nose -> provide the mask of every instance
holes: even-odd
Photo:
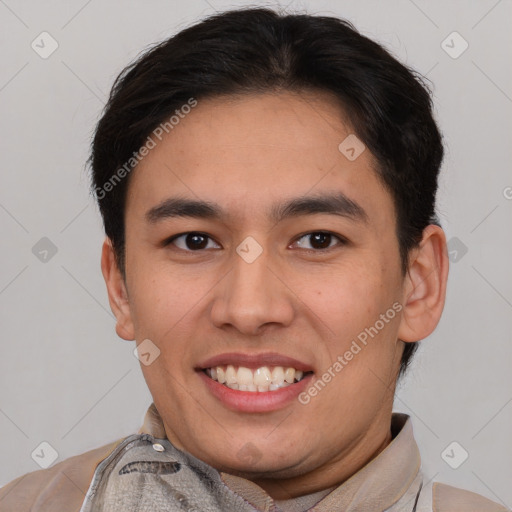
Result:
[[[266,328],[271,325],[285,327],[290,325],[294,316],[293,299],[293,292],[288,288],[277,263],[273,263],[264,250],[254,261],[248,262],[236,252],[233,257],[233,265],[232,269],[216,288],[216,294],[211,311],[211,318],[214,325],[219,328],[224,328],[231,326],[246,335],[258,335]]]

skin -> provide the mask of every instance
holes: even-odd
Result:
[[[104,242],[101,262],[118,335],[125,340],[152,340],[162,353],[150,366],[140,365],[170,442],[220,470],[253,480],[277,500],[298,496],[341,484],[389,445],[394,388],[404,342],[415,342],[428,336],[437,325],[444,305],[448,265],[443,229],[432,225],[425,228],[421,245],[411,251],[408,274],[401,275],[394,202],[375,172],[375,160],[367,148],[355,161],[349,161],[337,147],[352,131],[337,101],[326,93],[299,93],[282,92],[202,100],[144,159],[130,177],[125,215],[126,237],[126,280],[118,270],[110,240]],[[295,400],[279,411],[247,414],[230,410],[209,393],[194,369],[204,359],[226,352],[259,353],[273,351],[310,363],[317,379],[346,351],[359,333],[376,322],[396,301],[404,307],[306,406]],[[270,204],[295,197],[334,191],[341,191],[366,210],[367,222],[325,213],[290,218],[276,224],[265,215]],[[145,220],[146,212],[171,195],[220,203],[229,216],[222,221],[172,217],[152,225]],[[263,253],[249,265],[234,250],[249,235],[263,247]],[[162,248],[161,241],[184,232],[207,233],[203,250],[186,244],[185,236]],[[348,240],[344,245],[333,236],[327,252],[304,233],[329,231]],[[249,443],[255,456],[249,461],[238,453]]]

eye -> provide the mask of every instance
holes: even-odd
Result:
[[[317,231],[304,234],[299,237],[294,243],[300,247],[310,252],[320,252],[329,250],[337,245],[340,246],[347,244],[347,240],[340,236],[330,232],[322,231]],[[213,242],[217,246],[213,248],[220,248],[209,235],[199,232],[187,232],[181,234],[175,235],[164,241],[162,245],[167,246],[172,244],[182,250],[189,252],[196,252],[205,249],[212,248],[208,246],[208,241]],[[338,239],[338,243],[331,244]]]
[[[208,240],[212,240],[209,236],[203,233],[197,232],[187,232],[172,237],[163,242],[163,245],[166,246],[173,244],[177,246],[180,249],[187,251],[196,251],[208,248]],[[180,243],[175,243],[180,240],[181,239]]]
[[[309,251],[318,252],[324,251],[336,246],[336,244],[332,245],[331,244],[336,238],[339,242],[338,245],[344,245],[348,242],[343,238],[333,233],[323,231],[311,232],[303,235],[294,243]],[[307,241],[302,243],[302,240],[309,240],[310,247],[307,247]]]

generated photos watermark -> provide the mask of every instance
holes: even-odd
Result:
[[[108,192],[111,192],[119,182],[123,179],[156,147],[158,142],[162,141],[164,134],[170,133],[191,110],[198,104],[197,100],[193,98],[189,98],[189,100],[178,109],[175,110],[175,114],[169,117],[166,121],[159,124],[147,138],[145,143],[113,174],[109,180],[105,182],[102,186],[95,189],[95,194],[98,200],[102,200]]]
[[[356,339],[352,340],[350,348],[341,355],[338,356],[336,361],[305,391],[299,394],[298,399],[301,404],[306,405],[323,390],[328,383],[348,365],[350,361],[366,347],[370,338],[373,339],[403,308],[402,304],[395,302],[385,313],[381,314],[378,320],[371,326],[366,328],[357,335]]]

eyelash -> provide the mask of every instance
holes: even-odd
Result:
[[[300,235],[292,242],[295,243],[305,237],[317,234],[329,235],[335,238],[340,242],[337,245],[323,249],[303,249],[309,253],[323,253],[330,252],[331,250],[348,244],[347,239],[335,233],[328,231],[319,231],[311,231]],[[170,245],[177,239],[189,235],[198,235],[213,240],[213,238],[206,234],[201,232],[192,231],[190,232],[186,232],[175,235],[165,240],[162,244],[165,248]],[[205,249],[192,250],[188,249],[182,249],[177,247],[178,250],[191,253],[204,251]]]

